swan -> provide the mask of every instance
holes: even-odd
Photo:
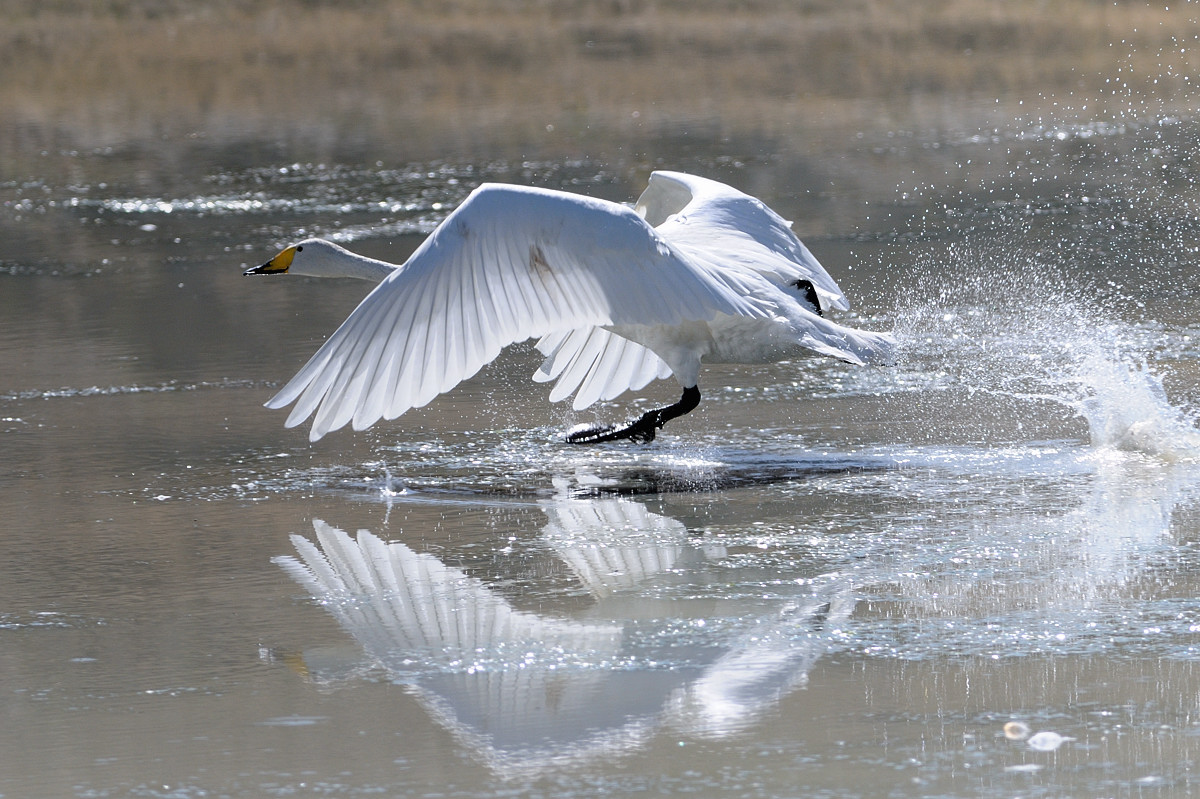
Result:
[[[649,411],[624,426],[580,426],[567,434],[568,443],[587,444],[625,439],[648,442],[667,421],[692,411],[700,402],[698,380],[701,363],[764,364],[792,358],[809,351],[859,364],[890,362],[895,343],[892,335],[844,327],[825,317],[825,310],[849,308],[841,289],[794,234],[789,223],[757,199],[714,180],[677,172],[655,171],[634,207],[567,192],[487,182],[474,190],[400,266],[365,257],[325,240],[310,238],[288,246],[264,264],[245,270],[244,275],[346,276],[379,283],[301,369],[265,406],[274,410],[295,403],[285,423],[290,428],[312,417],[311,442],[350,423],[356,431],[424,405],[477,372],[510,344],[535,337],[545,359],[533,380],[555,383],[549,398],[557,402],[573,394],[577,411],[673,374],[683,388],[679,402]]]

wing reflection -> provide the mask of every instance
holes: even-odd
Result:
[[[399,542],[385,542],[365,529],[354,536],[315,520],[316,544],[293,534],[298,557],[282,556],[274,560],[324,607],[391,679],[406,686],[432,717],[499,773],[510,774],[630,751],[641,746],[655,730],[665,726],[695,735],[720,735],[742,728],[805,680],[806,671],[829,646],[832,623],[846,618],[853,606],[849,591],[829,591],[829,597],[807,594],[750,623],[724,629],[699,621],[694,636],[671,636],[666,645],[652,624],[679,625],[678,620],[600,622],[563,619],[518,610],[485,583]],[[683,524],[625,499],[559,501],[545,504],[544,541],[567,563],[596,599],[595,611],[609,598],[656,577],[724,554],[723,548],[692,545]],[[306,672],[321,680],[319,657],[306,658]]]
[[[517,610],[479,581],[429,555],[416,553],[401,542],[386,543],[364,529],[354,538],[318,519],[313,522],[320,548],[297,534],[290,537],[304,563],[288,556],[274,560],[323,604],[372,656],[384,661],[398,651],[448,666],[477,658],[479,652],[505,656],[505,646],[521,641],[521,657],[554,658],[581,651],[611,654],[619,643],[620,629],[614,626],[560,621]]]
[[[610,500],[545,502],[542,507],[550,522],[542,529],[542,537],[595,597],[602,598],[623,590],[632,589],[654,575],[693,563],[724,556],[726,550],[720,546],[697,546],[689,542],[686,526],[675,519],[651,512],[642,504],[630,501]]]
[[[391,678],[410,687],[433,717],[498,767],[512,760],[553,760],[564,755],[607,748],[609,732],[586,722],[606,679],[604,668],[615,657],[623,635],[619,626],[565,621],[517,610],[481,582],[427,554],[418,554],[401,542],[386,542],[364,529],[355,537],[314,519],[317,545],[296,534],[291,537],[300,559],[282,556],[274,560],[321,604]],[[637,726],[615,731],[628,737],[636,734]]]
[[[277,558],[278,563],[331,613],[387,678],[406,687],[430,716],[500,775],[524,774],[637,750],[663,729],[687,736],[715,738],[746,730],[806,682],[815,663],[835,649],[856,656],[954,662],[978,657],[981,671],[994,668],[991,656],[1107,652],[1124,618],[1095,610],[1138,589],[1171,537],[1172,515],[1198,484],[1196,468],[1123,461],[1058,473],[1048,499],[1026,505],[997,502],[994,513],[956,517],[952,493],[944,506],[917,505],[922,514],[865,516],[880,526],[839,530],[841,556],[823,551],[835,538],[799,541],[795,519],[788,517],[770,551],[741,543],[731,554],[690,532],[684,523],[625,497],[573,498],[568,490],[537,506],[546,517],[539,543],[569,568],[591,600],[559,616],[519,609],[497,588],[433,557],[362,530],[354,537],[317,520],[315,542],[293,535],[297,556]],[[314,652],[305,654],[305,669],[316,681],[358,677]],[[949,520],[931,529],[924,522],[943,510]],[[780,503],[780,513],[796,513],[794,504]],[[743,524],[732,510],[730,525]],[[885,480],[878,491],[894,491]]]
[[[855,604],[853,592],[848,581],[831,586],[828,599],[815,598],[805,602],[788,602],[777,612],[759,620],[756,625],[733,642],[733,646],[697,679],[675,696],[671,710],[674,725],[692,733],[715,737],[725,736],[745,729],[789,693],[805,684],[809,670],[831,647],[831,640],[824,632],[835,629],[849,618]]]

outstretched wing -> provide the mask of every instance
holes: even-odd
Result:
[[[738,266],[752,270],[780,285],[794,284],[798,280],[810,280],[821,300],[822,308],[848,309],[848,303],[839,286],[792,231],[790,224],[759,200],[716,181],[682,173],[660,171],[652,174],[647,188],[637,202],[637,210],[669,244],[696,262],[710,268]]]
[[[642,345],[599,327],[593,327],[549,334],[539,341],[537,347],[547,358],[532,378],[538,382],[557,380],[549,399],[556,402],[574,393],[573,407],[577,410],[585,409],[598,400],[610,400],[631,389],[640,389],[653,380],[670,376],[672,370],[655,353]]]
[[[621,324],[666,325],[713,318],[716,314],[761,316],[764,312],[742,297],[735,283],[669,246],[637,213],[619,204],[551,190],[487,184],[480,187],[420,246],[407,263],[375,288],[307,363],[266,405],[275,409],[296,402],[286,423],[290,428],[312,416],[311,441],[350,422],[357,430],[423,405],[475,373],[510,343],[561,331]]]
[[[848,308],[842,290],[790,229],[790,224],[758,200],[721,183],[693,175],[662,171],[651,174],[649,185],[637,202],[636,210],[679,252],[730,280],[738,266],[778,285],[792,285],[804,279],[813,284],[823,308]],[[599,399],[612,399],[628,389],[639,389],[654,379],[669,376],[670,369],[653,351],[606,330],[593,328],[546,336],[537,346],[547,359],[533,378],[540,382],[558,379],[550,398],[556,402],[574,393],[574,408],[583,409]],[[753,291],[748,284],[743,284],[742,292]],[[839,350],[836,357],[850,357]]]

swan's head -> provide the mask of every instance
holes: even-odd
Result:
[[[313,238],[305,240],[285,248],[264,264],[246,270],[243,275],[273,275],[286,274],[316,277],[348,277],[380,282],[396,269],[395,265],[358,255],[326,240]]]
[[[331,274],[330,264],[348,252],[333,243],[320,239],[308,239],[285,248],[264,264],[244,271],[243,275],[274,275],[285,274],[315,276],[326,276]]]

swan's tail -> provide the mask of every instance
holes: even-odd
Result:
[[[893,334],[868,331],[843,326],[819,317],[810,324],[810,328],[802,333],[799,343],[803,346],[823,354],[856,364],[893,365],[897,358],[897,342]]]

